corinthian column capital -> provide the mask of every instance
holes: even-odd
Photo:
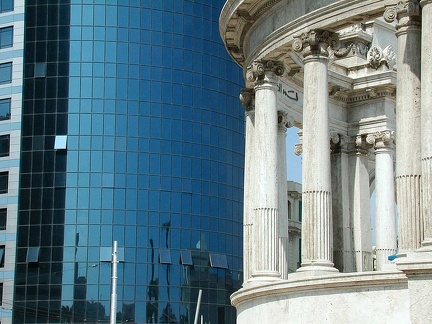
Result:
[[[294,125],[294,121],[292,117],[290,117],[287,113],[282,111],[278,111],[278,127],[279,131],[281,131],[285,132],[287,128],[289,128],[293,126]]]
[[[249,88],[243,88],[240,93],[239,98],[242,104],[243,108],[247,111],[252,111],[254,108],[255,102],[254,94],[254,90]]]
[[[366,135],[366,142],[372,145],[374,145],[374,148],[377,149],[390,148],[392,145],[395,138],[395,132],[393,131],[385,130],[387,131],[382,131]]]
[[[420,5],[418,0],[404,0],[400,1],[394,6],[387,7],[384,13],[384,17],[385,21],[390,23],[396,20],[398,20],[396,27],[398,29],[402,27],[415,26],[420,26],[420,15],[421,17],[420,9]]]
[[[251,82],[265,81],[265,80],[269,73],[279,76],[283,75],[285,70],[282,62],[274,61],[267,61],[261,60],[263,61],[255,61],[247,67],[246,79]]]
[[[297,52],[302,52],[304,57],[311,55],[321,55],[327,57],[329,54],[328,49],[329,47],[334,50],[338,49],[340,45],[338,34],[334,33],[324,30],[311,30],[313,31],[305,32],[298,36],[295,36],[292,46],[293,50]]]

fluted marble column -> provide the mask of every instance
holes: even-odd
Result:
[[[399,256],[406,256],[406,253],[419,248],[423,238],[423,223],[421,217],[421,190],[420,186],[421,178],[421,128],[420,121],[421,91],[420,73],[421,69],[420,58],[421,35],[420,28],[420,10],[418,1],[414,0],[399,1],[397,6],[387,8],[384,14],[384,18],[388,23],[398,19],[396,36],[398,41],[397,58],[397,82],[396,105],[396,125],[397,139],[396,162],[396,181],[399,223]]]
[[[278,172],[278,138],[277,85],[277,76],[283,74],[283,68],[281,64],[271,61],[258,61],[249,66],[246,75],[248,81],[255,83],[255,121],[254,144],[254,178],[249,188],[254,191],[254,215],[253,236],[255,241],[253,245],[254,252],[254,268],[252,274],[254,280],[274,280],[280,278],[279,268],[278,264],[279,260],[278,223],[279,219]]]
[[[254,173],[253,169],[254,163],[254,152],[253,148],[254,140],[254,125],[255,121],[254,100],[254,90],[245,88],[241,92],[240,99],[245,110],[245,157],[244,180],[244,200],[243,223],[244,230],[243,231],[243,274],[245,283],[250,278],[253,271],[254,260],[253,259],[252,248],[254,240],[252,236],[253,220],[253,208],[252,203],[254,200],[254,192],[251,187],[253,177]]]
[[[354,272],[353,235],[353,230],[350,212],[350,205],[351,199],[349,190],[353,187],[350,183],[349,174],[350,158],[348,154],[349,137],[335,133],[331,133],[331,167],[332,201],[333,223],[333,249],[333,260],[336,268],[341,272]]]
[[[333,35],[325,31],[312,31],[295,38],[292,46],[294,50],[303,54],[304,70],[303,139],[302,147],[303,157],[302,175],[303,197],[302,202],[303,206],[302,239],[302,251],[303,255],[301,267],[296,272],[303,272],[309,271],[311,275],[320,274],[337,271],[333,263],[331,193],[329,125],[328,88],[328,53],[327,49],[329,45],[334,45],[337,40]]]
[[[421,49],[423,54],[421,58],[421,116],[422,162],[422,187],[423,199],[422,210],[424,229],[424,238],[422,244],[422,250],[432,251],[432,135],[431,131],[432,127],[432,41],[432,0],[423,0],[419,2],[422,7],[422,45]]]
[[[286,131],[287,127],[291,127],[292,123],[286,113],[279,111],[278,114],[278,175],[279,197],[279,222],[278,227],[279,235],[278,239],[279,241],[279,269],[282,279],[288,279],[288,258],[289,236],[288,229],[289,225],[288,216],[287,183],[287,173],[286,150]]]
[[[375,225],[376,247],[376,269],[380,271],[385,269],[385,265],[390,263],[388,256],[396,254],[397,250],[396,229],[395,196],[393,166],[393,132],[387,131],[370,134],[366,137],[367,142],[374,145],[376,158],[375,163],[375,193],[376,197],[375,208]]]
[[[355,141],[355,146],[351,152],[349,159],[350,169],[350,173],[349,177],[351,185],[349,190],[350,196],[350,213],[352,222],[353,234],[353,246],[354,268],[356,272],[371,271],[373,267],[372,248],[371,218],[370,211],[370,191],[368,163],[370,144],[367,143],[364,135],[357,135]]]

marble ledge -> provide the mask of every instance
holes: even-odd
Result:
[[[234,307],[243,302],[257,298],[297,293],[311,291],[334,291],[334,289],[342,290],[346,289],[348,290],[353,289],[389,286],[402,286],[407,284],[408,279],[404,272],[396,270],[388,271],[377,271],[350,273],[341,273],[312,277],[303,277],[284,280],[280,279],[272,282],[262,282],[254,281],[246,282],[242,288],[231,295],[231,302]]]

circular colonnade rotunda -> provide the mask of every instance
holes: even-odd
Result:
[[[321,0],[317,1],[289,0],[227,0],[220,17],[220,32],[230,56],[244,69],[245,87],[240,96],[246,115],[246,139],[244,219],[244,287],[231,296],[232,303],[237,309],[237,323],[314,323],[320,321],[336,323],[427,323],[432,316],[432,163],[432,1]],[[302,155],[302,263],[295,273],[288,273],[288,223],[286,195],[286,127],[300,127],[297,153]],[[375,259],[373,255],[370,204],[371,191],[375,192]]]

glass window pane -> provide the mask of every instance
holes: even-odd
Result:
[[[6,225],[7,213],[7,209],[5,208],[1,209],[0,210],[0,230],[6,230]]]
[[[12,47],[13,43],[13,27],[11,26],[12,27],[1,28],[0,31],[0,49],[6,48],[8,47]]]
[[[10,62],[6,63],[0,64],[0,84],[4,84],[11,83],[12,79],[12,62]]]
[[[59,149],[66,149],[67,145],[67,135],[57,135],[55,138],[54,149],[58,150]]]
[[[184,265],[193,265],[192,256],[191,251],[189,250],[182,250],[181,253],[181,264]]]
[[[0,138],[0,157],[4,157],[9,156],[10,148],[10,135],[8,134],[6,135],[1,135]]]
[[[171,264],[171,251],[168,249],[163,249],[159,250],[159,259],[160,263],[165,264]]]
[[[11,106],[11,99],[9,98],[5,99],[1,99],[0,102],[0,121],[10,119],[10,118],[11,112],[10,114]]]
[[[4,194],[8,192],[8,172],[1,172],[0,175],[0,194]]]
[[[38,262],[39,260],[39,252],[40,248],[38,247],[29,247],[27,251],[27,255],[26,262],[29,263],[34,262]]]
[[[1,0],[0,3],[0,10],[1,14],[2,12],[13,11],[14,6],[13,1],[14,0]]]
[[[46,77],[47,68],[47,64],[45,63],[35,63],[34,70],[34,77],[37,78]]]

